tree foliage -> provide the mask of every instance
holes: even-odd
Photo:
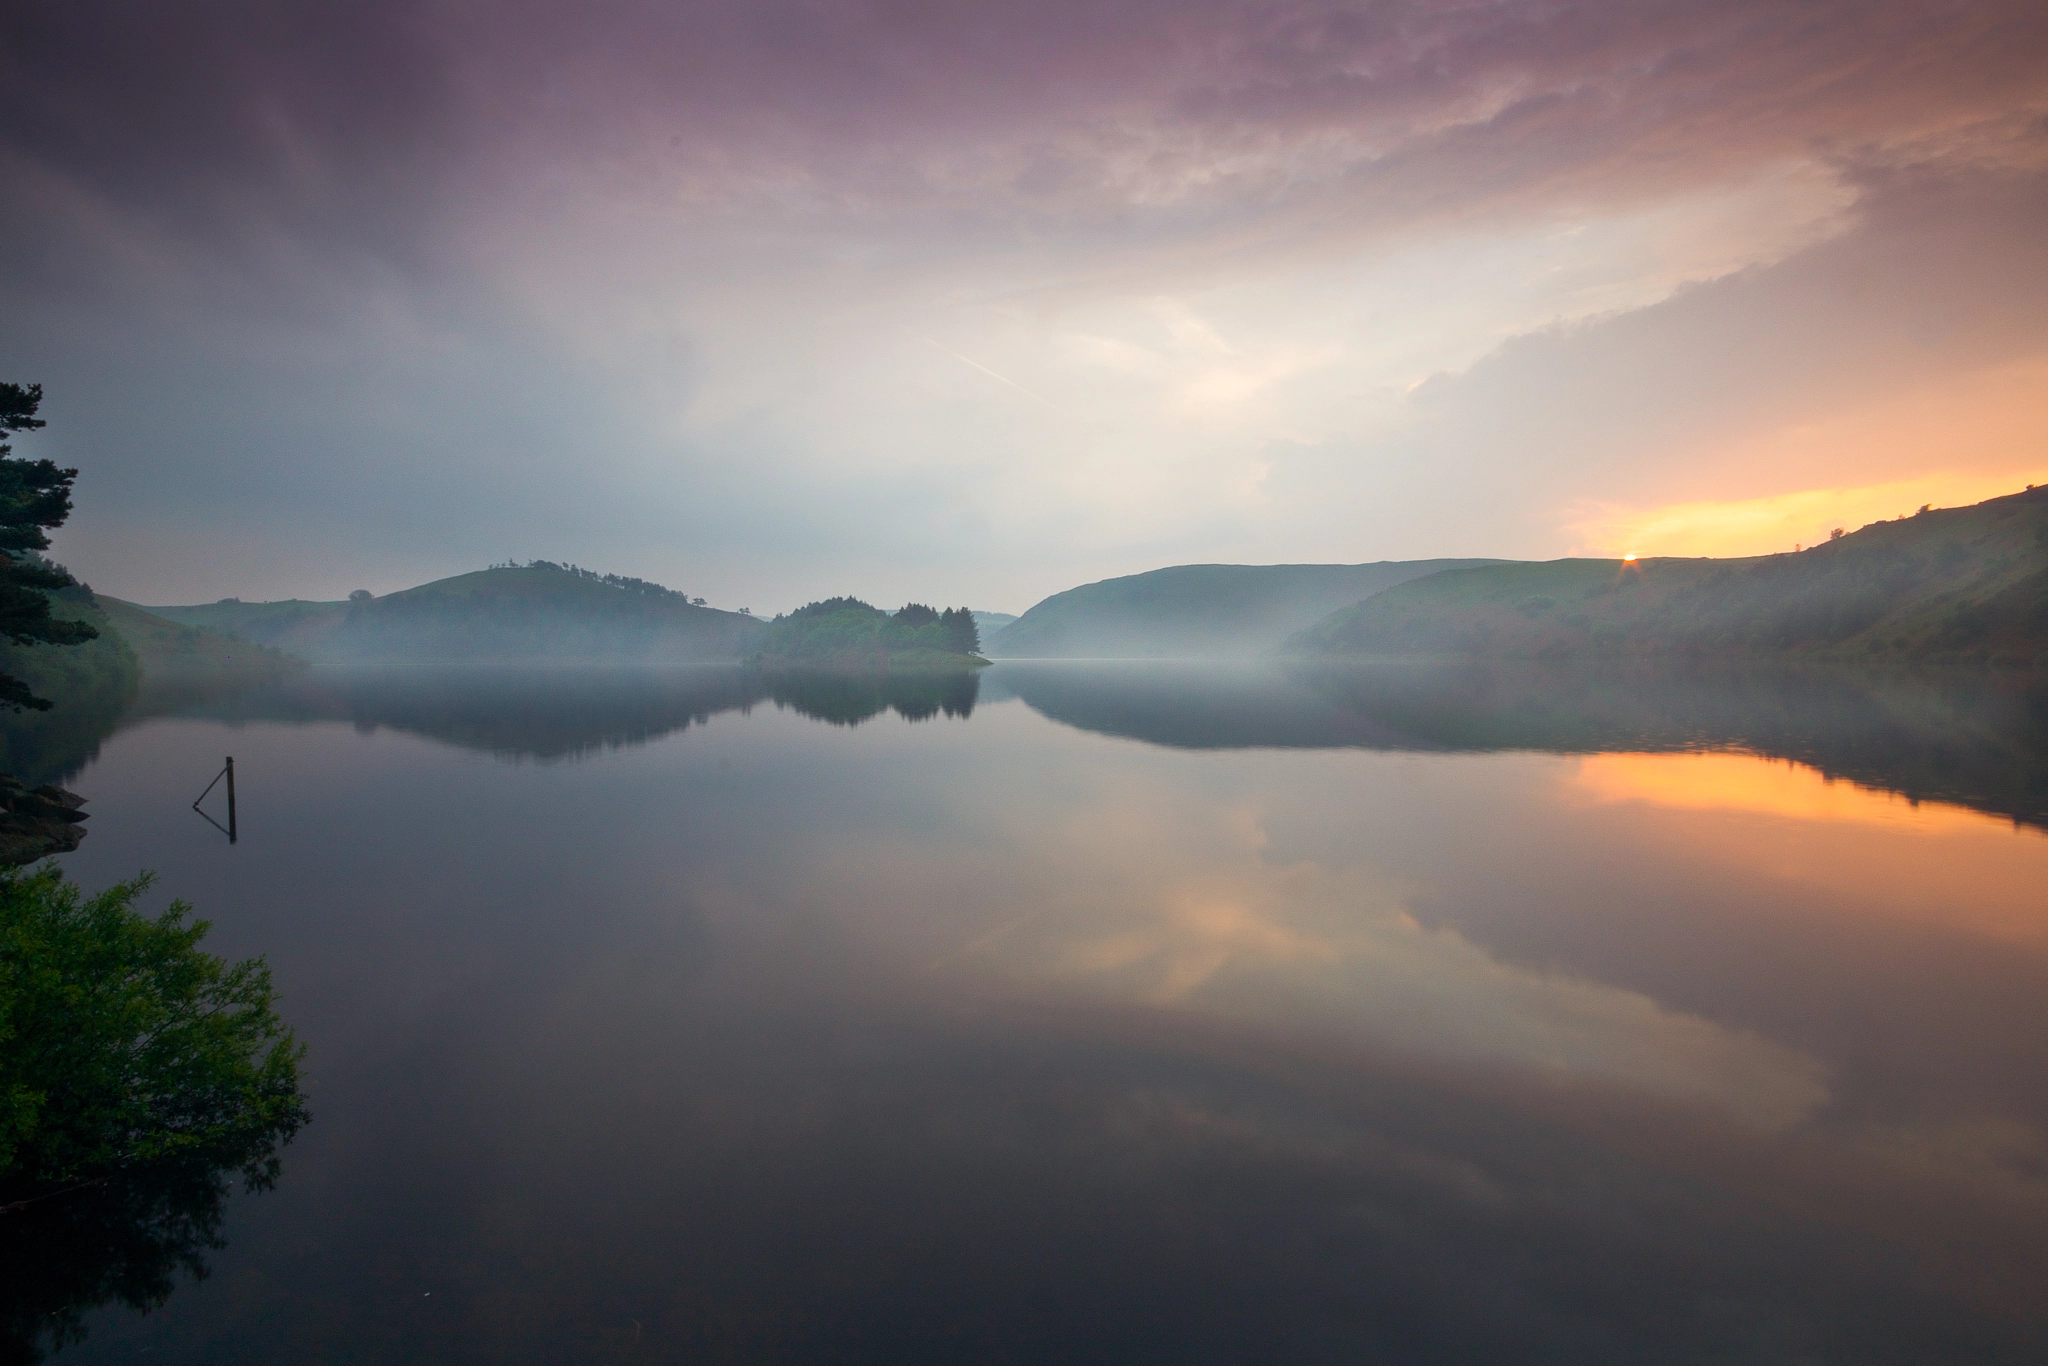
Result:
[[[99,633],[87,623],[53,618],[47,593],[76,584],[70,573],[42,557],[49,544],[47,532],[63,524],[71,512],[71,487],[78,471],[60,468],[51,461],[13,458],[7,435],[41,429],[46,424],[36,416],[42,397],[41,386],[0,382],[0,636],[15,644],[77,644],[94,639]],[[23,680],[0,672],[0,708],[47,710],[52,703],[37,696]]]

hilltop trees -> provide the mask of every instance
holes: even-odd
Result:
[[[58,468],[51,460],[11,459],[12,447],[4,438],[14,433],[40,429],[46,424],[36,417],[42,396],[41,386],[0,382],[0,635],[15,644],[80,644],[98,637],[96,629],[84,623],[52,618],[47,591],[75,585],[70,573],[42,557],[49,544],[47,530],[63,525],[72,510],[70,489],[78,471]],[[24,681],[0,672],[0,708],[48,710],[52,703],[36,696]]]
[[[942,612],[924,604],[909,604],[893,614],[851,597],[839,597],[809,604],[772,621],[763,640],[759,660],[769,663],[864,667],[907,665],[926,667],[971,667],[980,664],[978,635],[969,609],[953,607]]]
[[[972,613],[968,608],[949,608],[942,612],[923,604],[909,604],[893,615],[891,621],[904,630],[924,632],[935,625],[939,630],[935,637],[928,634],[921,638],[938,641],[938,647],[945,652],[964,655],[979,655],[981,646]]]

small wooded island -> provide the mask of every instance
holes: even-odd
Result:
[[[892,614],[853,597],[836,597],[808,605],[772,619],[760,637],[760,647],[751,662],[765,668],[893,669],[925,671],[975,669],[986,665],[972,612],[967,607],[938,610],[924,604],[911,604]]]

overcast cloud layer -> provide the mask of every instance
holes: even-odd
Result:
[[[0,377],[45,383],[50,427],[31,447],[81,467],[77,516],[57,552],[102,590],[153,602],[385,591],[508,556],[570,559],[766,611],[838,591],[1017,610],[1074,582],[1181,561],[1349,561],[1459,554],[1754,553],[1928,501],[1963,501],[2048,478],[2048,22],[2039,3],[1784,3],[998,4],[14,3],[0,15]]]

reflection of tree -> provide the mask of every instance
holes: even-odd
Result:
[[[217,1234],[230,1182],[227,1169],[196,1158],[148,1167],[35,1199],[0,1216],[0,1350],[0,1361],[39,1361],[43,1344],[60,1348],[84,1337],[82,1322],[86,1312],[109,1304],[143,1311],[161,1305],[171,1295],[180,1271],[201,1279],[207,1272],[204,1252],[223,1246]],[[268,1173],[257,1173],[252,1190],[270,1184]]]
[[[979,695],[979,677],[974,673],[945,671],[915,672],[817,670],[776,671],[767,677],[771,700],[806,717],[853,727],[891,707],[906,720],[923,721],[938,715],[964,719],[971,715]]]
[[[189,907],[177,902],[155,919],[138,914],[131,903],[151,885],[146,876],[86,898],[52,866],[0,876],[0,1285],[6,1286],[0,1348],[15,1359],[35,1360],[44,1337],[59,1345],[80,1335],[84,1312],[107,1301],[145,1308],[167,1297],[179,1268],[203,1275],[202,1249],[217,1245],[221,1203],[235,1174],[253,1190],[273,1185],[280,1168],[276,1152],[307,1119],[297,1071],[301,1049],[275,1013],[268,969],[259,959],[231,965],[198,949],[208,924],[188,921]]]

